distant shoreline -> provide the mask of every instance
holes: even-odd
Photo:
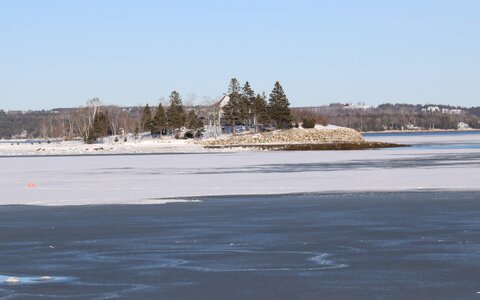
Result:
[[[322,151],[375,149],[388,148],[398,148],[418,144],[418,141],[409,139],[400,139],[412,135],[420,136],[424,134],[432,136],[446,134],[452,136],[458,135],[457,139],[461,137],[462,133],[478,135],[480,130],[439,130],[417,131],[397,131],[363,132],[368,141],[364,141],[358,132],[359,140],[350,136],[354,130],[345,131],[346,135],[340,140],[342,130],[336,129],[321,131],[325,134],[325,139],[317,137],[311,139],[307,130],[293,130],[294,138],[273,138],[279,135],[271,134],[261,139],[255,139],[257,135],[237,136],[233,140],[215,139],[210,141],[188,140],[179,140],[171,138],[157,139],[150,139],[135,141],[113,143],[84,144],[82,140],[68,141],[53,140],[49,143],[44,141],[13,140],[9,141],[4,140],[0,141],[0,157],[27,156],[44,156],[91,155],[124,155],[147,154],[188,153],[234,152],[243,151]],[[396,138],[381,138],[384,135]],[[337,134],[337,138],[333,139]]]

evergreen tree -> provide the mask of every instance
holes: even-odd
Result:
[[[98,112],[95,116],[93,123],[89,130],[90,131],[87,138],[86,137],[85,142],[90,144],[91,143],[95,142],[98,138],[107,136],[112,134],[112,129],[111,131],[110,122],[107,113],[102,112]]]
[[[232,78],[229,83],[228,91],[229,95],[239,95],[241,91],[240,87],[240,83],[239,82],[236,78]]]
[[[236,118],[235,116],[237,115],[236,110],[237,105],[234,103],[235,99],[230,98],[228,103],[222,108],[222,119],[221,121],[222,125],[234,125]]]
[[[99,112],[96,116],[93,126],[95,133],[98,137],[103,137],[107,136],[112,135],[112,130],[110,125],[110,121],[107,113],[105,112]]]
[[[163,134],[164,131],[167,125],[167,123],[165,111],[161,103],[160,103],[157,108],[152,124],[152,134]]]
[[[269,117],[275,126],[282,129],[289,128],[291,127],[292,119],[289,106],[290,104],[288,100],[280,83],[277,81],[275,84],[273,89],[270,95],[268,107]]]
[[[253,119],[253,124],[256,125],[263,125],[267,124],[269,120],[268,115],[267,107],[267,103],[265,94],[261,95],[257,94],[253,101],[252,107]]]
[[[152,115],[151,110],[148,104],[147,103],[143,111],[141,122],[142,129],[144,132],[147,131],[152,131]]]
[[[230,82],[228,92],[229,100],[228,104],[223,107],[223,114],[222,123],[225,125],[232,125],[234,134],[236,133],[236,129],[235,125],[239,125],[241,121],[240,104],[241,92],[239,83],[236,78],[232,78]]]
[[[252,107],[254,103],[255,99],[255,94],[250,85],[248,81],[243,85],[242,91],[239,103],[239,109],[241,122],[246,125],[252,124],[253,111]]]
[[[181,98],[178,92],[174,91],[173,91],[170,96],[170,106],[167,111],[166,115],[167,119],[167,125],[170,129],[172,131],[176,129],[181,128],[185,123],[185,114]]]
[[[190,110],[186,117],[186,119],[185,126],[189,129],[196,130],[204,127],[203,121],[198,116],[194,110]]]
[[[185,126],[190,130],[185,133],[185,138],[201,137],[202,133],[204,129],[204,124],[202,120],[197,114],[198,113],[194,110],[190,110],[187,115],[186,118]]]

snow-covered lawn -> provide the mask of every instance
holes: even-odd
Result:
[[[161,203],[180,200],[167,200],[173,198],[221,195],[274,194],[289,193],[353,191],[391,191],[437,189],[460,190],[480,190],[480,150],[471,149],[455,150],[436,150],[404,148],[396,149],[352,151],[274,152],[237,152],[145,155],[85,156],[66,156],[0,157],[0,204],[61,205],[141,203]]]

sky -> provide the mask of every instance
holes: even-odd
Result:
[[[433,103],[480,107],[480,17],[480,0],[407,0],[401,1],[347,0],[245,1],[187,0],[166,1],[158,0],[0,0],[0,109],[48,109],[84,105],[89,98],[98,97],[104,104],[127,105],[155,105],[176,89],[186,102],[200,103],[218,98],[227,91],[229,79],[234,77],[243,83],[248,80],[256,92],[269,94],[276,80],[281,82],[292,106],[316,106],[336,102],[364,102],[370,106],[390,102],[422,104]]]

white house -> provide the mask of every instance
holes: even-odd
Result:
[[[440,112],[440,108],[437,106],[429,106],[425,108],[422,108],[422,112],[427,113]]]
[[[470,129],[469,125],[467,123],[463,122],[458,122],[457,125],[457,129],[460,130],[466,130]]]
[[[442,111],[443,114],[457,115],[461,114],[462,110],[460,109],[451,109],[443,108]]]
[[[216,102],[208,108],[207,117],[208,124],[206,130],[206,135],[217,136],[222,133],[221,123],[221,119],[223,115],[223,108],[229,103],[230,99],[229,95],[224,95]]]

